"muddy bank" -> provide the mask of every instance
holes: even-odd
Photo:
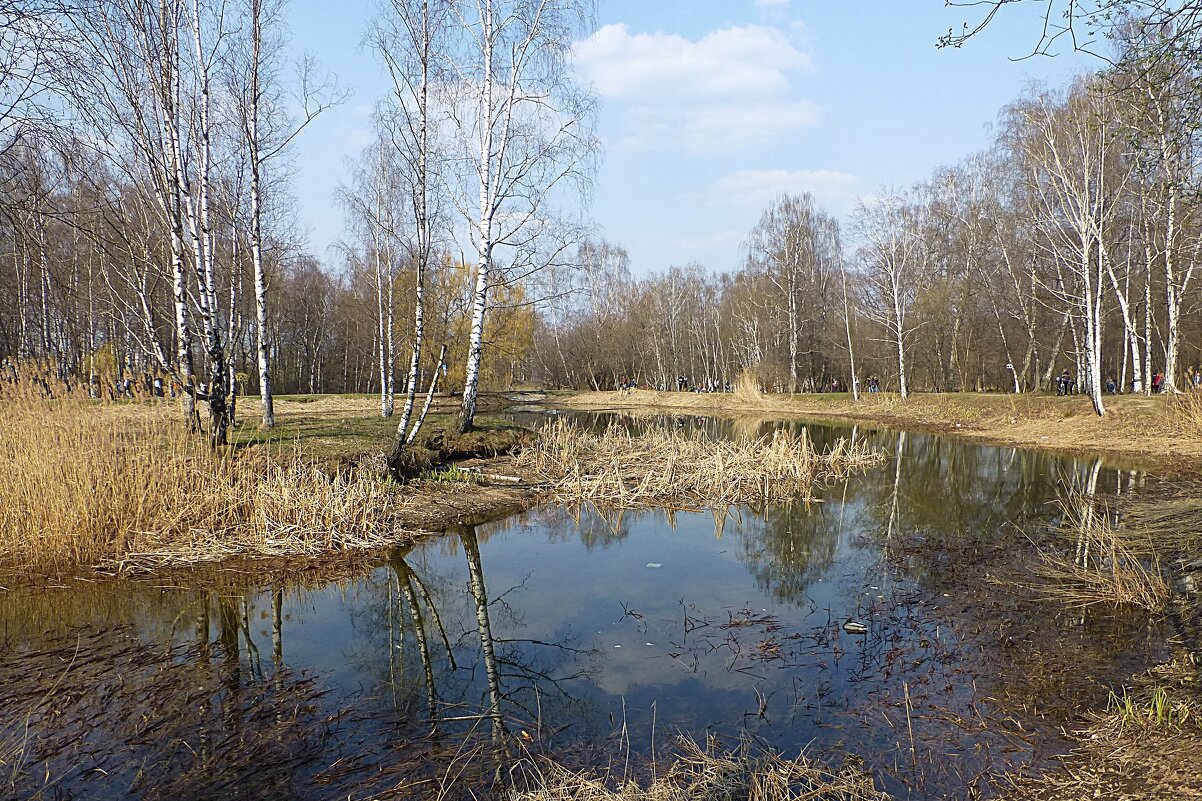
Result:
[[[687,393],[636,390],[603,392],[559,392],[549,395],[547,404],[569,409],[639,411],[728,416],[758,416],[765,419],[806,418],[835,421],[863,422],[900,430],[953,434],[973,442],[1042,449],[1073,455],[1114,456],[1165,476],[1191,476],[1202,468],[1202,437],[1191,427],[1197,424],[1174,396],[1107,396],[1108,416],[1098,419],[1085,396],[1009,395],[965,393],[917,394],[904,401],[892,393],[864,394],[857,403],[844,393],[782,395],[726,393]]]

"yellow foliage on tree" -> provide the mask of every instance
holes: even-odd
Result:
[[[482,389],[500,390],[510,388],[526,380],[528,356],[532,349],[535,323],[535,314],[523,283],[496,283],[489,290],[489,313],[486,318],[480,380]],[[447,310],[445,319],[431,322],[431,333],[435,342],[445,341],[448,345],[446,361],[448,371],[443,387],[449,390],[462,390],[464,384],[471,313],[471,292],[473,285],[473,266],[457,260],[441,269],[437,286],[430,293],[437,296],[433,307]]]

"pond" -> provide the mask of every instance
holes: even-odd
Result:
[[[1137,492],[1143,475],[1099,463],[1010,448],[978,446],[942,436],[809,424],[817,446],[851,436],[889,455],[883,467],[817,490],[815,502],[697,511],[605,511],[548,506],[420,543],[337,579],[311,577],[286,586],[256,586],[253,577],[234,572],[202,591],[155,581],[120,581],[8,592],[0,602],[0,627],[8,653],[0,662],[0,703],[21,725],[0,729],[0,759],[25,765],[19,797],[33,797],[49,784],[61,797],[365,797],[408,786],[400,795],[430,795],[451,777],[471,774],[469,750],[501,727],[525,747],[574,764],[665,758],[679,734],[733,743],[744,736],[794,755],[804,747],[835,762],[853,754],[898,798],[955,798],[1005,772],[1043,765],[1066,745],[1059,732],[1084,710],[1105,705],[1108,690],[1163,653],[1165,633],[1150,620],[1033,604],[1002,569],[1060,514],[1055,501],[1067,486],[1107,493]],[[579,425],[679,426],[714,437],[759,435],[782,423],[679,417],[637,419],[577,414]]]

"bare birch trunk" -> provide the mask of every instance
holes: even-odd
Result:
[[[841,276],[845,323],[850,367],[850,381],[853,400],[859,401],[859,383],[856,370],[853,342],[850,321],[852,308],[847,291],[846,269],[840,268]]]
[[[477,401],[483,340],[483,326],[486,309],[493,249],[493,232],[495,211],[493,167],[496,156],[493,149],[494,82],[486,78],[481,89],[482,95],[479,112],[482,117],[479,156],[477,164],[479,216],[477,230],[479,255],[475,283],[462,404],[456,429],[460,434],[472,430]],[[484,0],[481,16],[482,25],[480,42],[484,76],[493,76],[493,17],[492,0]]]
[[[251,0],[252,50],[249,105],[245,121],[251,173],[251,247],[255,281],[257,354],[263,427],[273,428],[275,423],[269,364],[269,339],[267,309],[267,285],[263,255],[260,148],[258,118],[260,98],[259,70],[262,55],[261,0]]]
[[[205,326],[209,361],[208,399],[210,423],[210,442],[215,446],[227,444],[226,377],[226,365],[215,273],[211,225],[210,193],[211,169],[210,78],[202,42],[199,0],[193,0],[193,39],[201,90],[199,137],[198,209],[192,210],[190,194],[184,194],[188,205],[198,278],[202,299],[201,308]]]

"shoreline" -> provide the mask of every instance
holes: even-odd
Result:
[[[1171,396],[1108,396],[1109,411],[1106,418],[1097,418],[1085,396],[969,394],[916,394],[904,400],[889,392],[876,397],[862,395],[858,403],[845,393],[743,396],[737,393],[680,393],[639,390],[618,391],[569,391],[549,393],[543,404],[578,411],[655,411],[729,417],[756,416],[766,419],[802,419],[873,424],[885,428],[937,434],[949,434],[976,444],[1029,448],[1077,456],[1091,455],[1134,461],[1141,468],[1165,478],[1186,478],[1202,472],[1202,438],[1184,430],[1177,420]]]

